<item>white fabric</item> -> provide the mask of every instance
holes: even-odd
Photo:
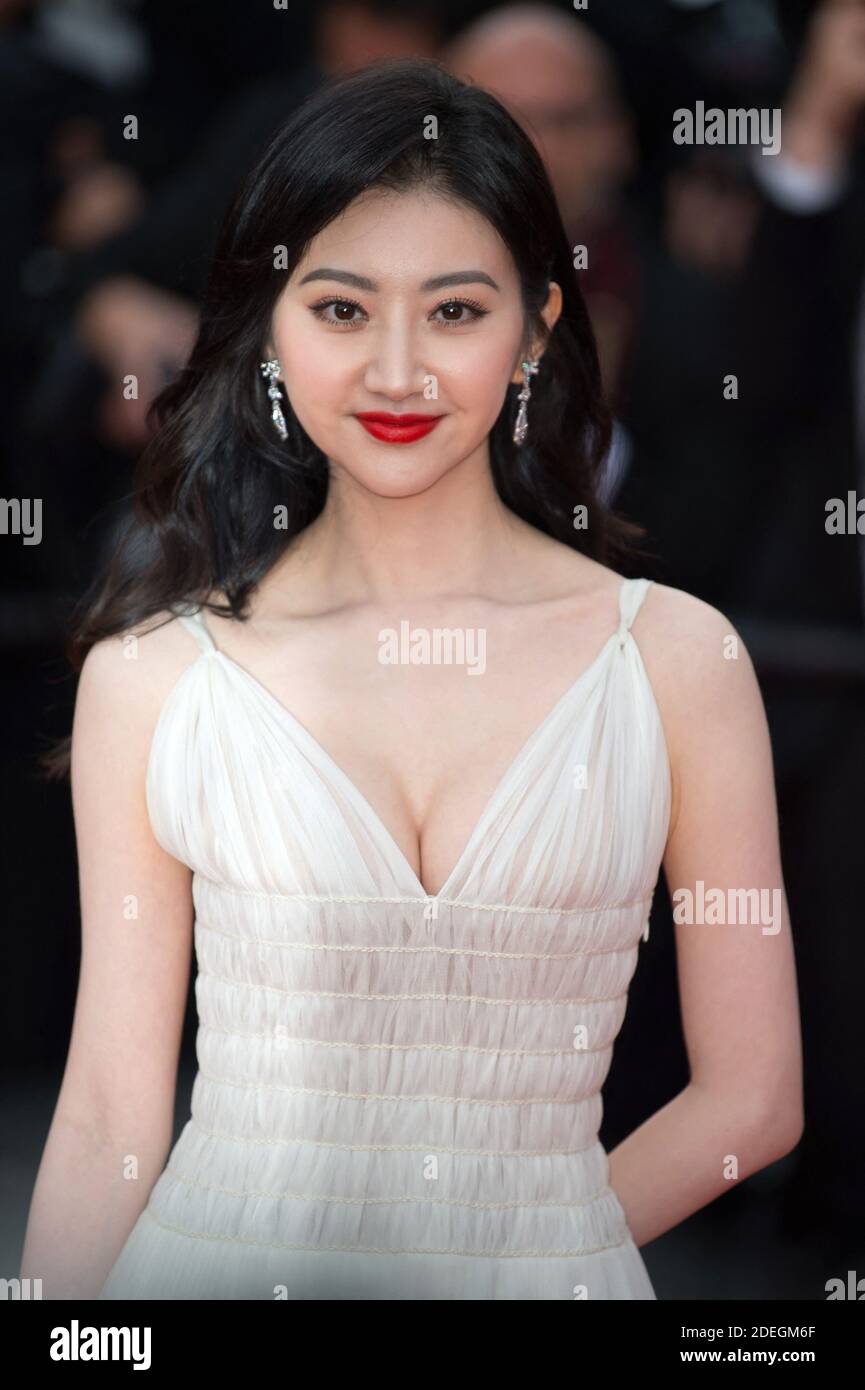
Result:
[[[193,869],[199,1027],[191,1115],[98,1297],[180,1299],[356,1299],[655,1299],[655,1293],[610,1181],[607,1155],[598,1138],[605,1082],[660,867],[670,816],[670,773],[660,714],[630,625],[650,585],[640,579],[622,581],[619,628],[527,741],[500,783],[441,892],[430,897],[369,803],[313,737],[255,678],[214,646],[199,613],[180,616],[204,649],[169,693],[155,729],[147,775],[147,806],[158,842]]]
[[[846,191],[850,181],[849,171],[846,166],[830,168],[808,165],[783,150],[771,158],[764,157],[755,145],[750,156],[751,169],[762,190],[784,211],[801,215],[819,214],[833,207]]]

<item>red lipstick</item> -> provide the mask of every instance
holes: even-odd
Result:
[[[407,413],[401,414],[392,414],[384,412],[365,412],[357,414],[356,418],[371,435],[383,442],[404,444],[413,442],[429,434],[443,416]]]

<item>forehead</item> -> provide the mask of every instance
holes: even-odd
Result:
[[[501,286],[517,284],[517,272],[509,250],[490,223],[473,208],[424,191],[400,193],[375,189],[360,196],[314,237],[290,279],[295,284],[310,271],[324,266],[362,273],[383,286],[411,285],[451,270],[478,269],[485,271]]]

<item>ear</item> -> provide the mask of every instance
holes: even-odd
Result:
[[[539,339],[533,339],[526,351],[521,351],[517,365],[511,378],[511,384],[523,385],[522,360],[540,359],[545,351],[549,337],[561,313],[563,300],[561,289],[557,282],[550,281],[546,303],[541,310],[541,316],[546,326],[546,336]]]

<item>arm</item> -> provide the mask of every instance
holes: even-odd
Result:
[[[825,0],[812,17],[804,46],[782,107],[782,153],[775,158],[753,153],[752,171],[766,198],[738,298],[737,368],[751,403],[769,436],[775,440],[779,429],[812,428],[816,402],[834,401],[836,384],[848,374],[847,328],[858,300],[861,259],[856,249],[861,242],[862,190],[854,170],[858,120],[865,105],[865,3],[846,0]]]
[[[656,585],[643,608],[655,604],[654,621],[661,641],[640,645],[663,717],[673,774],[673,804],[664,866],[676,918],[677,889],[695,890],[698,879],[709,889],[768,889],[767,902],[780,909],[769,935],[755,919],[728,925],[676,924],[676,942],[682,1018],[691,1077],[686,1087],[610,1153],[610,1181],[623,1206],[636,1244],[647,1244],[745,1178],[793,1149],[802,1133],[802,1064],[794,955],[782,877],[770,741],[761,698],[751,662],[739,638],[737,659],[724,658],[724,642],[735,630],[721,613],[683,592]],[[634,626],[649,631],[649,615],[641,612]],[[729,1177],[729,1155],[738,1161],[738,1175]]]
[[[95,1298],[163,1168],[172,1138],[178,1055],[188,987],[193,918],[189,869],[167,853],[154,838],[145,804],[144,773],[158,705],[155,652],[161,633],[139,640],[137,661],[125,659],[123,642],[111,638],[89,651],[81,671],[73,726],[72,790],[79,863],[82,934],[81,964],[71,1041],[63,1080],[34,1189],[22,1260],[21,1277],[41,1278],[46,1299]],[[128,1176],[130,1155],[138,1161],[138,1178]],[[179,649],[174,634],[168,644]]]
[[[803,167],[825,177],[844,174],[856,136],[856,121],[865,101],[865,7],[860,0],[825,0],[810,20],[807,38],[785,104],[783,118],[784,152]]]

